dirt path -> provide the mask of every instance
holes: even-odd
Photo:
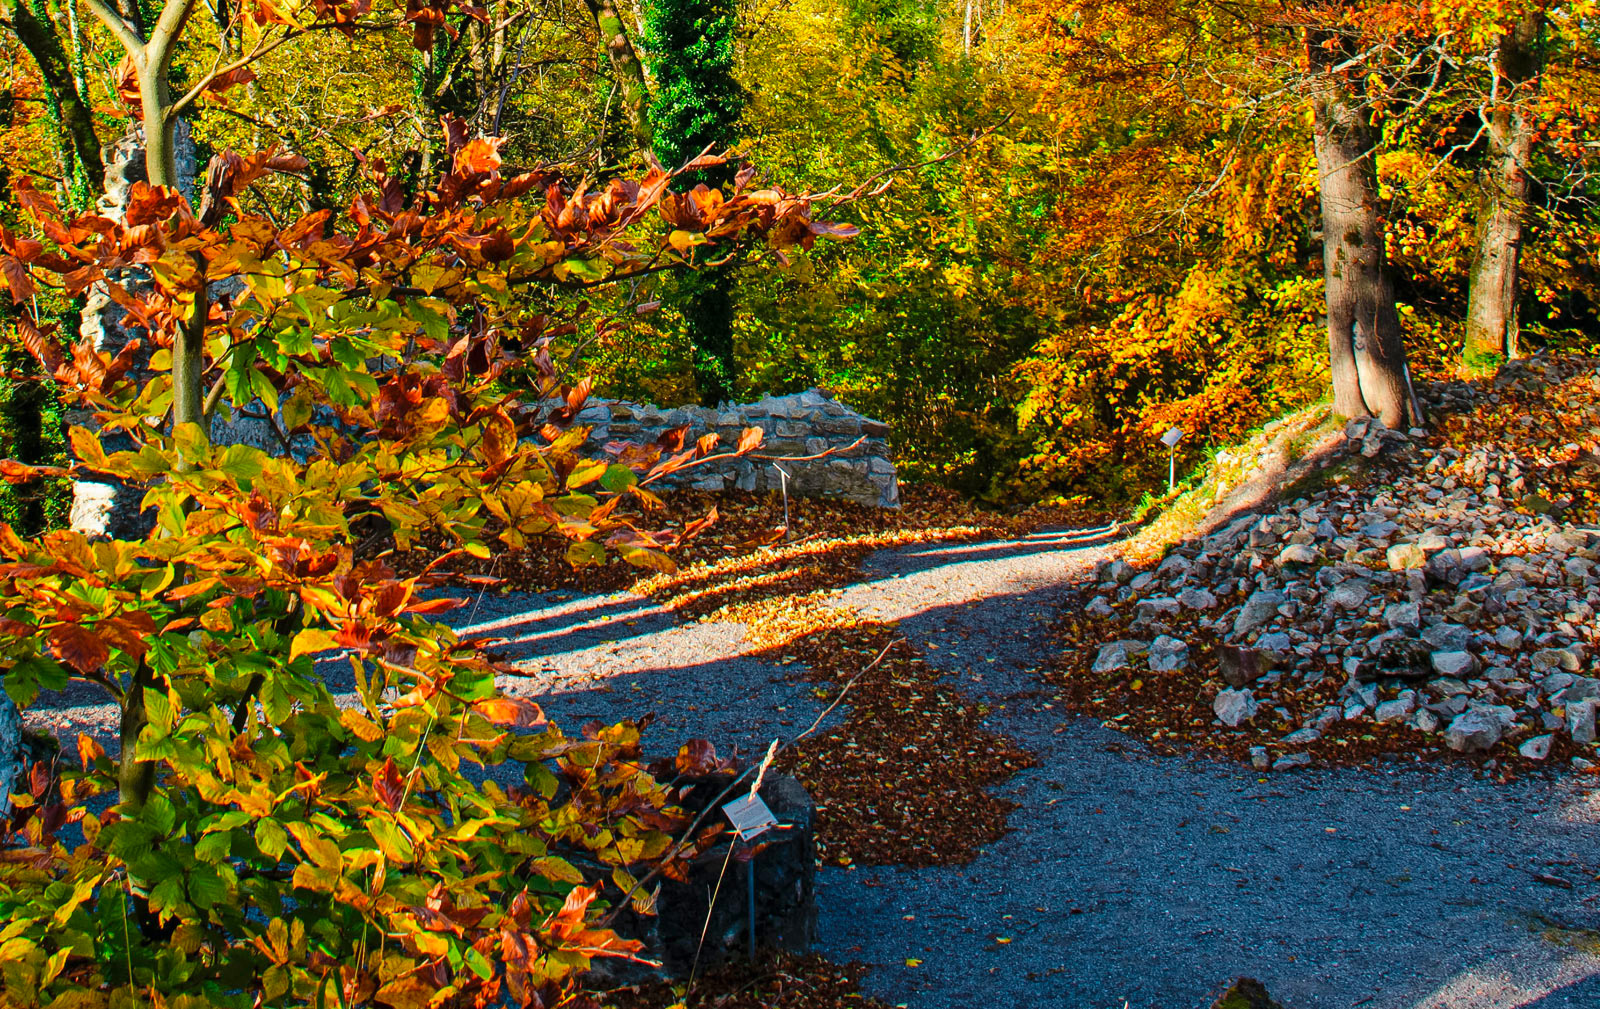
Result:
[[[1400,773],[1328,769],[1276,775],[1152,756],[1129,737],[1062,714],[1031,670],[1050,656],[1049,626],[1106,544],[1093,533],[1048,533],[1016,541],[909,547],[874,555],[837,601],[877,620],[891,621],[969,692],[995,705],[988,724],[1038,754],[1039,764],[1003,787],[1019,804],[1011,834],[959,870],[825,869],[820,881],[822,953],[873,964],[868,992],[915,1009],[1056,1006],[1068,1009],[1189,1009],[1234,974],[1257,975],[1289,1009],[1403,1009],[1600,1006],[1600,943],[1579,928],[1600,924],[1599,795],[1541,780],[1494,787],[1462,768]],[[530,673],[507,689],[539,698],[562,724],[641,714],[653,699],[671,698],[647,737],[664,750],[693,735],[755,751],[808,725],[821,708],[797,669],[771,653],[755,654],[738,623],[681,623],[672,612],[633,595],[614,596],[520,595],[481,598],[461,619],[474,630],[506,636]],[[58,707],[29,712],[30,722],[59,731],[94,725],[109,713],[66,697]],[[1560,876],[1571,890],[1537,881],[1534,873]]]

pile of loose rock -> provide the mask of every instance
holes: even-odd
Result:
[[[1169,706],[1168,720],[1187,724],[1164,734],[1195,740],[1197,727],[1247,744],[1256,767],[1286,769],[1311,763],[1314,756],[1363,755],[1372,750],[1447,750],[1534,762],[1565,755],[1578,767],[1591,766],[1600,701],[1600,534],[1580,499],[1600,429],[1600,367],[1591,360],[1565,359],[1508,365],[1492,385],[1459,383],[1430,389],[1434,412],[1458,417],[1502,413],[1510,430],[1441,423],[1439,434],[1387,431],[1376,421],[1353,421],[1346,430],[1348,451],[1364,462],[1319,490],[1268,511],[1240,515],[1212,534],[1178,545],[1153,569],[1141,571],[1118,559],[1102,564],[1088,614],[1103,641],[1076,671],[1080,697],[1099,710],[1118,700],[1137,711],[1125,722],[1160,739],[1160,713],[1141,700]],[[1213,721],[1203,727],[1200,706],[1208,702]]]

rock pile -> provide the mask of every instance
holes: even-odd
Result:
[[[1435,434],[1388,431],[1378,421],[1353,421],[1346,430],[1347,452],[1365,460],[1343,479],[1271,510],[1241,514],[1212,534],[1178,545],[1152,570],[1141,571],[1118,559],[1102,564],[1087,612],[1102,623],[1091,666],[1102,696],[1117,693],[1118,679],[1186,677],[1197,693],[1187,716],[1208,700],[1213,729],[1255,735],[1251,757],[1259,767],[1303,767],[1327,743],[1389,742],[1385,748],[1439,749],[1543,761],[1557,752],[1583,768],[1593,760],[1600,693],[1600,530],[1588,527],[1584,465],[1600,437],[1600,370],[1592,360],[1516,362],[1487,387],[1462,383],[1431,390],[1436,411],[1455,415]],[[1474,429],[1471,417],[1490,413],[1518,393],[1517,409],[1504,411],[1511,431]],[[1176,683],[1152,692],[1142,680],[1123,696],[1183,697]]]

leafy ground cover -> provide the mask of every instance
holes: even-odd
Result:
[[[767,961],[730,963],[707,973],[692,988],[686,983],[656,983],[609,991],[606,1001],[617,1009],[659,1009],[670,1006],[693,1006],[697,1009],[887,1009],[887,1003],[860,994],[861,980],[867,969],[859,964],[836,964],[820,956],[783,954]]]

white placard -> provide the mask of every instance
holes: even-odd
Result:
[[[744,797],[726,804],[722,808],[741,839],[748,842],[779,824],[770,809],[758,794],[749,794]]]
[[[1184,436],[1184,432],[1179,428],[1174,427],[1170,429],[1162,436],[1161,440],[1163,444],[1170,448],[1174,447],[1180,439]]]

